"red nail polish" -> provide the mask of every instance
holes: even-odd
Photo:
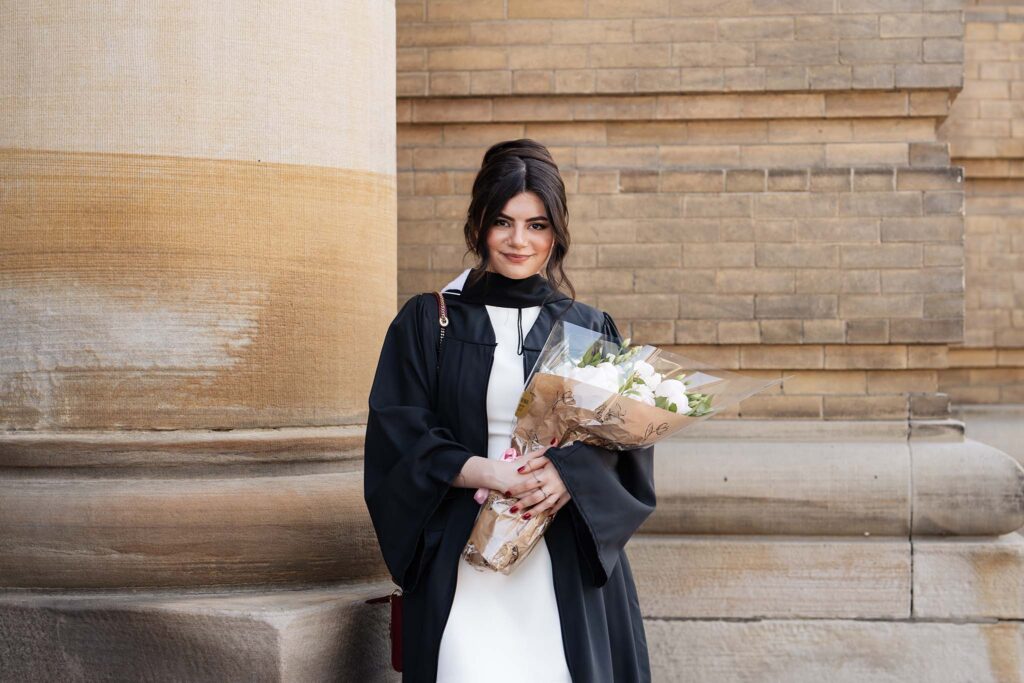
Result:
[[[531,513],[528,512],[523,515],[524,520],[525,519],[529,519],[531,517]]]
[[[505,491],[504,494],[505,497],[509,497],[511,496],[511,492],[509,491]]]
[[[516,470],[520,473],[523,473],[525,469],[526,465],[520,467]]]
[[[551,441],[551,445],[555,445],[557,442],[557,437],[553,437]]]
[[[517,512],[519,508],[517,507],[519,506],[512,506],[514,507],[510,508],[510,512],[513,513]]]

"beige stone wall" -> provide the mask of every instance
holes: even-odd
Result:
[[[962,83],[962,22],[959,2],[751,2],[491,3],[412,2],[399,4],[399,299],[441,286],[466,266],[461,231],[473,176],[488,145],[502,139],[530,136],[550,146],[567,184],[573,245],[568,262],[580,299],[610,311],[633,340],[674,346],[682,353],[754,374],[791,377],[779,387],[742,403],[738,416],[895,419],[944,413],[937,375],[946,366],[949,347],[963,342],[963,182],[936,130]]]
[[[966,284],[964,345],[950,353],[950,369],[941,374],[940,385],[958,403],[977,404],[1024,403],[1024,7],[1013,3],[971,1],[965,11],[965,84],[938,132],[942,139],[948,140],[953,161],[965,169],[965,274]]]

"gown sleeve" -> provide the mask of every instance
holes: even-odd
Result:
[[[577,442],[561,448],[551,448],[545,453],[557,469],[571,497],[565,508],[570,515],[578,545],[590,575],[588,580],[596,587],[604,586],[613,572],[621,551],[634,533],[653,512],[656,505],[653,466],[653,446],[620,451]],[[602,333],[621,344],[622,339],[611,317],[605,312]]]
[[[370,392],[364,451],[364,497],[386,566],[395,582],[405,591],[413,590],[420,576],[425,552],[425,528],[467,460],[474,454],[456,440],[448,428],[441,425],[431,405],[434,390],[437,341],[437,327],[426,324],[436,313],[436,303],[431,294],[418,294],[405,303],[387,330]]]

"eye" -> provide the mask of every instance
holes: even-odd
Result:
[[[505,219],[501,218],[497,218],[494,223],[494,225],[502,227],[509,227],[508,223]],[[539,230],[547,229],[547,223],[534,223],[529,227],[533,227]]]

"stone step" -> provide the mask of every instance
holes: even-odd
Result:
[[[777,536],[635,536],[626,550],[637,584],[656,681],[893,681],[1012,681],[1024,678],[1024,637],[1020,620],[1024,615],[1024,536],[1012,534],[994,538],[929,538],[910,540],[875,538]],[[364,600],[391,592],[390,581],[287,589],[262,587],[208,590],[0,591],[0,680],[121,680],[128,679],[211,681],[399,681],[400,675],[390,670],[387,604],[367,605]]]
[[[1024,536],[1017,532],[995,538],[979,537],[921,538],[913,541],[914,584],[914,617],[928,619],[1011,619],[1024,620]]]
[[[1024,536],[1017,532],[995,537],[926,537],[913,539],[780,536],[633,536],[626,548],[645,617],[678,618],[823,618],[965,620],[1024,619]]]
[[[1017,622],[979,623],[946,623],[862,620],[805,619],[736,621],[645,619],[654,683],[866,683],[1012,683],[1024,680],[1024,624]]]
[[[310,683],[334,681],[397,682],[402,676],[391,670],[388,629],[390,613],[387,603],[368,605],[364,600],[391,592],[392,584],[388,583],[312,587],[294,590],[242,589],[211,591],[114,591],[64,592],[0,591],[0,680],[5,681],[187,681],[191,683],[222,683],[232,681],[279,683]]]

